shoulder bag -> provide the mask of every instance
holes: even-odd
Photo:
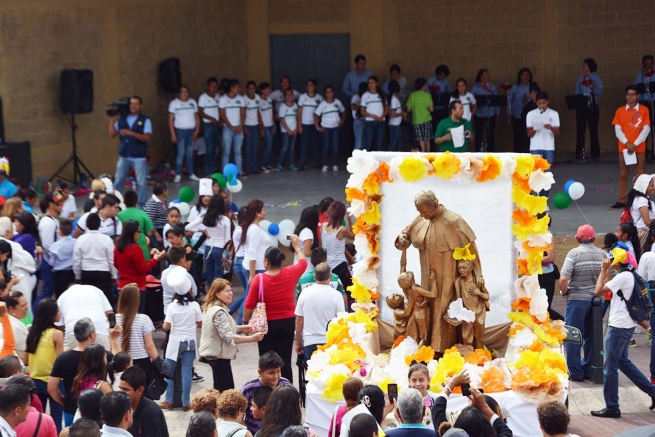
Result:
[[[261,332],[265,333],[268,331],[268,327],[266,310],[266,306],[264,300],[264,295],[263,274],[258,274],[259,280],[259,289],[258,302],[255,307],[249,323],[252,327],[255,332]]]

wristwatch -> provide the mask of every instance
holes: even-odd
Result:
[[[569,293],[567,292],[568,293],[563,293],[560,289],[560,295],[563,296],[568,296]]]

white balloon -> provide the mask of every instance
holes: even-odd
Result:
[[[183,202],[176,204],[176,206],[180,211],[180,215],[183,216],[183,217],[188,215],[190,211],[190,207],[188,203]]]
[[[286,219],[281,221],[278,225],[280,230],[278,237],[279,237],[281,242],[283,237],[286,241],[286,235],[293,234],[294,231],[296,226],[293,221],[289,219]]]
[[[238,193],[242,190],[243,186],[242,182],[241,181],[237,179],[235,185],[232,185],[228,184],[227,187],[228,190],[233,193]]]
[[[579,182],[574,182],[574,183],[570,185],[568,192],[568,193],[572,200],[577,200],[581,198],[584,194],[585,192],[585,188],[583,184]]]
[[[291,241],[287,239],[287,233],[283,234],[281,233],[277,236],[280,244],[286,247],[290,247]]]
[[[268,233],[268,229],[271,223],[271,221],[267,220],[261,220],[259,223],[259,227],[267,233]]]
[[[270,243],[268,244],[272,247],[278,247],[278,236],[275,236],[268,234],[270,238]]]

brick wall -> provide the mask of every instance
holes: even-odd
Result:
[[[270,24],[309,23],[323,23],[327,22],[346,23],[350,20],[349,0],[268,0],[268,19]]]

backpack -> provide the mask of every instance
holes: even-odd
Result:
[[[629,208],[627,207],[625,207],[622,212],[620,218],[620,223],[622,224],[632,222],[632,216]]]
[[[229,240],[225,245],[223,249],[222,258],[223,272],[226,273],[232,272],[233,265],[235,254],[235,249],[234,245],[233,240]]]
[[[637,322],[641,322],[649,320],[650,315],[653,310],[653,305],[650,299],[646,283],[640,275],[632,270],[628,270],[633,274],[634,280],[633,292],[629,299],[625,299],[621,290],[617,291],[617,295],[625,302],[628,313],[633,320]]]

